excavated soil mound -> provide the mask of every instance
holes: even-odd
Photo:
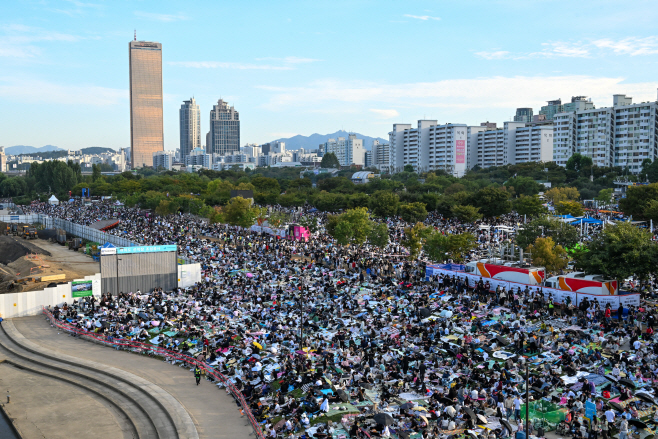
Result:
[[[9,236],[2,235],[0,238],[0,263],[6,265],[11,263],[28,254],[34,253],[48,256],[52,255],[47,251],[42,249],[26,240]]]

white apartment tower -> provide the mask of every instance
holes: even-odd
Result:
[[[321,145],[321,148],[324,154],[331,153],[335,154],[341,166],[359,165],[363,166],[365,163],[365,150],[363,146],[363,139],[358,139],[355,134],[350,134],[346,140],[343,136],[336,139],[331,138]]]
[[[180,133],[180,157],[183,162],[193,149],[201,148],[200,115],[200,110],[194,98],[191,99],[183,102],[179,111]]]
[[[640,173],[642,166],[642,162],[647,159],[654,160],[658,157],[658,147],[656,133],[658,126],[658,102],[648,102],[633,104],[632,98],[625,95],[613,95],[613,107],[561,113],[555,115],[555,134],[553,159],[557,164],[565,166],[569,158],[576,153],[592,158],[593,164],[602,167],[620,166],[634,173]]]
[[[479,131],[484,131],[486,127],[469,127],[464,124],[454,124],[438,125],[437,120],[419,120],[417,128],[412,129],[410,124],[394,124],[389,136],[392,172],[400,172],[407,165],[412,165],[417,172],[424,172],[438,170],[443,170],[455,176],[463,176],[469,164],[467,158],[470,144],[474,139],[475,134]]]

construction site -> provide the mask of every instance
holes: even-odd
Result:
[[[83,247],[82,239],[73,237],[60,230],[50,229],[38,230],[30,225],[0,223],[1,234],[0,239],[0,294],[30,291],[36,291],[59,284],[67,282],[100,272],[100,264],[97,259],[87,253],[93,253],[89,247]]]

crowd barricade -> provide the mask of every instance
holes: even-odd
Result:
[[[468,285],[472,286],[476,284],[481,280],[485,283],[489,281],[490,287],[490,291],[495,291],[498,286],[504,287],[508,291],[512,290],[516,291],[518,287],[523,291],[527,287],[531,293],[538,292],[542,293],[547,301],[551,297],[555,303],[561,304],[565,302],[567,297],[570,297],[572,303],[577,306],[586,298],[591,302],[596,299],[601,307],[605,307],[608,303],[613,311],[619,308],[620,302],[624,307],[635,306],[637,309],[640,305],[640,294],[636,293],[621,295],[601,295],[582,293],[572,291],[568,291],[536,285],[532,285],[515,282],[511,282],[492,278],[488,278],[460,271],[456,271],[440,268],[436,265],[428,265],[426,271],[426,279],[429,280],[439,274],[452,276],[463,281],[468,280]]]
[[[50,321],[52,325],[68,333],[74,334],[90,338],[99,343],[119,349],[128,350],[137,353],[150,353],[162,356],[166,359],[171,359],[185,362],[185,363],[197,366],[205,372],[207,376],[211,376],[218,382],[222,383],[240,404],[242,408],[242,412],[247,416],[253,428],[257,438],[261,439],[265,439],[262,429],[250,410],[249,405],[240,391],[234,385],[232,381],[227,378],[222,374],[206,364],[198,361],[195,358],[172,351],[164,348],[140,342],[121,339],[116,340],[110,337],[80,329],[70,324],[60,321],[54,317],[52,313],[43,307],[43,313]]]

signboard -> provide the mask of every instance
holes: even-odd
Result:
[[[93,292],[93,280],[85,280],[83,281],[73,281],[71,286],[72,292],[72,298],[81,297],[92,296]]]
[[[465,163],[466,153],[466,141],[464,140],[456,140],[455,143],[455,163],[458,164],[463,164]]]
[[[567,297],[571,297],[571,303],[577,306],[586,298],[591,302],[595,300],[600,304],[601,308],[605,308],[606,304],[610,304],[612,310],[616,310],[621,302],[625,308],[631,306],[640,307],[640,294],[618,295],[604,295],[580,293],[545,287],[538,285],[531,285],[515,282],[504,281],[491,278],[484,278],[478,275],[462,272],[447,270],[441,268],[437,265],[428,265],[426,269],[426,278],[440,274],[447,274],[451,277],[454,275],[457,279],[467,280],[470,286],[476,284],[481,278],[483,282],[490,282],[490,291],[495,291],[497,286],[505,287],[507,291],[511,290],[516,291],[519,287],[522,291],[527,287],[533,293],[538,291],[542,292],[545,298],[552,298],[555,303],[563,303]]]
[[[585,416],[590,419],[594,419],[593,418],[596,414],[596,404],[592,402],[588,401],[586,401],[585,406]]]
[[[177,251],[177,245],[157,245],[153,246],[146,246],[124,247],[120,247],[116,248],[116,254],[128,254],[139,253],[162,252],[173,252]]]
[[[100,254],[101,256],[106,255],[113,255],[117,254],[117,248],[115,247],[111,248],[101,248],[100,250]]]

